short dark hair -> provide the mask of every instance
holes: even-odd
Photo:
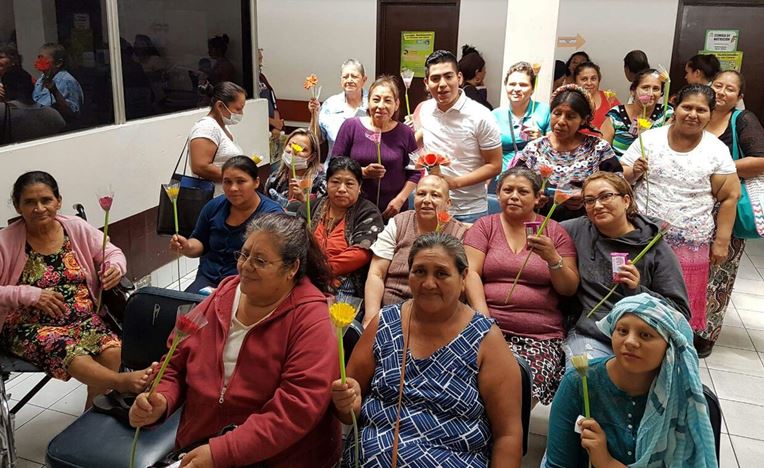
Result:
[[[354,160],[346,156],[339,156],[331,159],[327,168],[326,177],[327,181],[337,172],[345,170],[351,172],[357,180],[360,185],[363,179],[361,166]]]
[[[446,50],[436,50],[430,54],[427,58],[425,62],[425,73],[426,77],[429,77],[430,66],[437,64],[444,63],[451,63],[454,65],[454,69],[458,71],[458,62],[455,55],[451,52]]]
[[[61,198],[57,181],[49,173],[42,171],[29,171],[18,177],[13,186],[11,197],[15,208],[19,207],[22,192],[29,186],[40,183],[49,187],[56,198],[60,200]]]
[[[244,95],[246,98],[246,91],[240,86],[235,83],[227,81],[223,81],[213,85],[208,82],[200,85],[198,89],[201,94],[210,98],[210,105],[213,106],[216,102],[220,101],[227,105],[236,101],[240,95]]]
[[[33,101],[34,83],[27,78],[30,77],[19,68],[13,67],[2,77],[2,83],[5,89],[5,100],[10,101],[17,100],[24,103],[32,103]]]
[[[574,69],[573,75],[574,81],[582,71],[586,69],[593,69],[596,71],[599,81],[602,77],[600,67],[596,64],[590,61],[587,61],[580,64]]]
[[[469,80],[474,78],[477,72],[484,69],[485,65],[485,61],[482,56],[476,48],[470,45],[464,45],[462,48],[462,57],[458,64],[458,70],[462,73],[464,80]]]
[[[229,37],[227,34],[225,34],[214,36],[208,40],[208,48],[212,48],[221,51],[222,55],[225,55],[227,51],[228,45],[230,41]]]
[[[710,86],[697,84],[687,85],[680,89],[677,95],[675,106],[679,106],[686,98],[696,95],[700,95],[705,97],[710,111],[714,110],[716,103],[716,94]]]
[[[567,104],[586,122],[592,117],[593,111],[588,96],[584,90],[577,86],[568,85],[568,87],[560,87],[556,93],[553,96],[550,103],[550,108],[552,111],[561,104]]]
[[[700,70],[707,80],[710,81],[721,71],[721,64],[716,56],[711,54],[697,54],[689,59],[686,65],[695,71]]]
[[[506,74],[504,80],[504,84],[506,85],[508,81],[509,76],[513,73],[517,72],[526,74],[530,80],[531,88],[532,90],[535,86],[535,80],[536,76],[533,70],[533,66],[527,62],[522,61],[511,65]]]
[[[222,166],[221,173],[225,173],[228,169],[238,169],[250,176],[255,181],[259,180],[257,166],[252,158],[242,155],[229,158]]]
[[[647,56],[644,51],[638,50],[632,50],[625,55],[623,60],[625,68],[630,72],[635,74],[643,70],[650,68]]]
[[[67,55],[66,50],[62,44],[50,42],[42,45],[41,48],[49,51],[52,57],[55,64],[61,62],[63,68],[65,68],[67,64]]]
[[[522,165],[518,165],[505,171],[498,177],[496,187],[497,194],[499,193],[505,179],[511,176],[522,177],[527,179],[531,184],[534,194],[538,193],[541,188],[542,181],[539,175],[532,170]]]
[[[444,249],[454,260],[454,264],[459,274],[463,274],[469,265],[464,246],[462,241],[451,235],[439,232],[437,233],[430,233],[422,235],[416,238],[410,250],[408,258],[408,265],[410,270],[417,254],[423,250],[428,250],[440,247]]]
[[[565,63],[566,73],[566,75],[570,75],[572,73],[569,71],[570,63],[572,62],[573,58],[580,55],[581,56],[585,57],[585,61],[590,61],[590,57],[589,56],[586,52],[582,51],[578,51],[570,55],[570,56]]]

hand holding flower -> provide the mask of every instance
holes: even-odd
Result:
[[[137,428],[152,424],[158,421],[160,417],[166,413],[167,407],[167,402],[165,396],[159,393],[152,393],[145,392],[138,395],[135,400],[129,411],[129,420],[131,426]]]
[[[598,467],[603,467],[610,466],[610,462],[612,458],[607,448],[607,441],[605,432],[594,418],[588,418],[581,421],[579,424],[581,428],[581,446],[588,452],[591,465]]]
[[[636,290],[639,286],[641,278],[640,272],[633,264],[631,260],[627,260],[627,264],[621,266],[618,272],[617,277],[617,282],[625,285],[628,289],[632,290]]]
[[[189,243],[188,239],[180,235],[176,234],[171,237],[170,244],[170,249],[180,254],[182,254],[184,250],[188,250]]]
[[[370,179],[382,179],[386,172],[384,165],[376,163],[372,163],[362,168],[362,172],[363,178]]]
[[[100,276],[102,287],[105,290],[109,290],[115,287],[119,282],[123,276],[119,268],[106,262],[105,266],[104,264],[105,271],[102,272]]]
[[[649,164],[646,158],[638,158],[632,167],[633,174],[635,181],[648,171],[649,167]]]
[[[554,264],[558,262],[561,257],[557,251],[551,239],[550,238],[542,234],[527,237],[527,246],[534,251],[533,252],[540,256],[547,264]]]
[[[355,410],[356,405],[360,408],[361,392],[359,383],[354,378],[347,377],[344,384],[341,379],[335,380],[332,384],[332,401],[338,415],[347,415]]]

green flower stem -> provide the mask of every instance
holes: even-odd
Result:
[[[101,271],[102,274],[105,273],[103,267],[106,261],[105,256],[105,252],[108,240],[109,211],[110,210],[105,210],[105,214],[103,230],[102,250]],[[101,310],[102,303],[103,284],[99,290],[97,301],[96,312],[97,313]]]
[[[171,346],[158,372],[153,381],[149,391],[149,398],[153,395],[159,382],[160,382],[173,355],[183,336],[176,328]],[[135,456],[141,427],[136,428],[136,429],[131,448],[131,455],[129,467],[134,468]]]
[[[382,178],[380,178],[378,182],[376,200],[376,204],[379,208],[380,198],[381,186]],[[377,144],[377,162],[381,165],[381,132],[380,133],[380,140]]]
[[[312,227],[311,218],[311,208],[310,191],[309,189],[306,195],[307,201],[307,224],[309,229],[313,228]]]
[[[178,210],[177,209],[177,197],[173,197],[171,200],[173,208],[175,234],[178,235],[179,233]],[[182,290],[181,289],[180,260],[181,254],[179,253],[176,263],[177,264],[178,282],[178,291]]]
[[[671,81],[669,78],[666,82],[663,101],[663,124],[665,124],[667,120],[667,110],[669,98],[670,91]]]
[[[517,285],[520,276],[528,262],[533,251],[531,250],[526,257],[523,263],[514,280],[511,288],[505,300],[505,304],[508,304]],[[541,235],[548,222],[555,210],[558,205],[554,202],[543,222],[537,230],[536,235]],[[543,191],[543,187],[547,181],[545,179],[542,183],[542,193]]]
[[[411,115],[410,109],[408,92],[408,88],[406,88],[405,93],[405,97],[407,112],[407,116]]]
[[[637,264],[652,247],[661,239],[665,232],[660,231],[648,244],[631,262],[633,265]],[[611,296],[616,288],[620,283],[616,283],[609,291],[592,309],[585,317],[588,318]]]
[[[584,400],[584,415],[586,418],[590,418],[590,407],[589,400],[588,383],[588,379],[585,373],[582,377],[583,396]],[[590,460],[587,467],[591,468],[592,465]]]
[[[337,331],[339,350],[339,360],[341,379],[341,384],[346,384],[346,371],[344,359],[343,327],[336,327]],[[351,414],[354,437],[354,452],[355,466],[359,468],[359,441],[358,426],[354,410],[351,409]]]

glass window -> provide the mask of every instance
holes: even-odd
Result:
[[[118,9],[126,115],[127,120],[172,112],[208,105],[207,99],[198,94],[198,86],[206,82],[233,81],[246,89],[248,97],[252,96],[251,49],[248,0],[119,0]]]
[[[105,0],[38,0],[34,1],[0,0],[0,84],[0,145],[38,138],[60,133],[114,123],[105,4]]]

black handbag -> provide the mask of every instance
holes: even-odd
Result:
[[[189,237],[195,226],[198,217],[202,209],[214,196],[215,186],[213,182],[207,180],[185,175],[188,163],[187,140],[175,166],[170,182],[180,184],[180,189],[177,201],[178,219],[178,233],[184,237]],[[160,193],[157,220],[157,235],[172,235],[176,233],[174,220],[173,205],[164,188],[160,186]],[[178,173],[178,168],[185,155],[183,173]]]

